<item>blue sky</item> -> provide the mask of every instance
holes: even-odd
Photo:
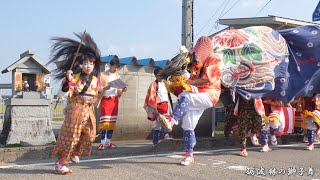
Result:
[[[52,44],[49,38],[57,36],[64,36],[74,38],[73,32],[81,32],[85,30],[93,36],[103,56],[112,54],[116,54],[120,57],[136,56],[139,59],[151,57],[156,60],[169,59],[177,52],[181,43],[181,12],[182,0],[93,0],[89,1],[81,0],[56,0],[52,1],[36,0],[9,0],[11,1],[0,1],[0,25],[1,23],[0,44],[0,69],[1,71],[19,59],[20,54],[29,49],[33,50],[40,59],[44,62],[48,61],[50,53],[50,48]],[[235,18],[274,15],[307,21],[311,21],[313,11],[319,1],[313,0],[267,0],[194,0],[194,39],[197,40],[199,36],[211,34],[225,27],[223,26],[214,27],[215,21],[219,19],[225,4],[229,2],[225,9],[225,12],[238,1],[238,3],[226,14],[222,18]],[[0,83],[11,83],[11,73],[0,74]],[[258,13],[267,2],[269,3],[258,15]],[[222,8],[218,9],[223,2],[225,2]]]

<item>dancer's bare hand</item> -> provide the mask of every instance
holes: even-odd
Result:
[[[126,86],[123,90],[122,88],[122,92],[126,92],[127,91],[127,87]]]
[[[66,78],[67,76],[68,81],[72,81],[73,79],[73,71],[72,70],[68,70],[66,73]]]
[[[118,88],[117,89],[117,93],[119,97],[122,95],[122,90]]]

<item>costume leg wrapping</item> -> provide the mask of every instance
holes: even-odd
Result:
[[[154,145],[158,143],[160,135],[160,130],[154,130],[153,133],[153,143]]]
[[[184,146],[186,151],[190,153],[193,153],[193,149],[196,144],[196,140],[195,133],[193,130],[185,130],[183,136],[184,134]]]
[[[174,120],[178,120],[182,118],[186,113],[189,109],[190,100],[185,96],[181,95],[183,96],[180,96],[179,100],[175,108],[174,107],[173,115],[174,116],[172,116]]]

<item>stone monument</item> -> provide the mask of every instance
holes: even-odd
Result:
[[[42,64],[32,51],[28,50],[20,55],[20,59],[5,69],[1,73],[3,74],[12,71],[12,97],[8,102],[6,109],[2,132],[0,136],[0,144],[21,144],[22,146],[45,145],[54,141],[55,141],[55,137],[52,128],[51,122],[52,116],[50,99],[46,98],[43,93],[45,87],[44,76],[50,73],[50,70]]]

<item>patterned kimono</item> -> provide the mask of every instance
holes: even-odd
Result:
[[[91,147],[96,135],[96,120],[94,108],[93,104],[96,100],[98,93],[99,87],[99,81],[97,77],[91,76],[93,80],[85,80],[79,73],[75,77],[72,82],[69,82],[68,85],[69,91],[68,91],[70,103],[67,106],[64,111],[65,115],[65,119],[60,131],[59,136],[52,155],[58,154],[60,156],[69,158],[72,154],[73,155],[79,156],[84,153],[90,156],[91,152]],[[82,92],[84,88],[88,89],[84,92]],[[87,83],[91,83],[87,86],[86,85]],[[62,83],[65,84],[66,80]]]
[[[158,113],[163,114],[169,114],[171,113],[171,109],[169,101],[169,98],[165,97],[164,98],[164,99],[159,100],[157,97],[158,92],[159,92],[159,88],[157,84],[157,82],[153,81],[155,82],[152,82],[148,90],[145,100],[144,109],[146,110],[147,114],[147,119],[151,121],[155,121],[157,118]],[[167,93],[163,92],[162,92],[159,93],[168,94]],[[167,91],[167,89],[164,90]]]

